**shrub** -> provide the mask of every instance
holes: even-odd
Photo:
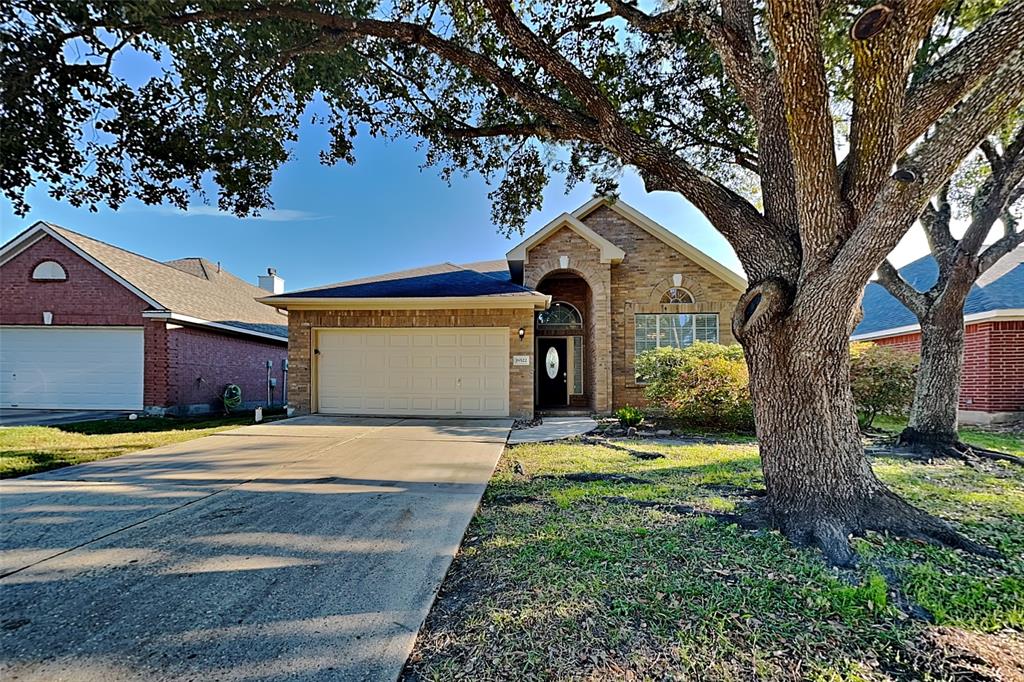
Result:
[[[850,345],[851,367],[851,388],[862,428],[870,427],[878,415],[901,417],[906,415],[912,402],[920,356],[914,353],[868,342],[858,342]]]
[[[684,349],[662,348],[642,354],[637,360],[637,373],[645,382],[645,396],[651,404],[663,410],[668,415],[700,428],[752,430],[754,426],[752,405],[749,390],[749,376],[741,347],[698,342]]]
[[[643,422],[644,414],[639,408],[627,405],[616,411],[615,415],[618,419],[621,426],[626,428],[639,426]]]

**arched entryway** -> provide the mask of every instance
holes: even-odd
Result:
[[[571,270],[560,270],[546,274],[536,287],[537,291],[552,296],[552,304],[547,310],[538,312],[535,318],[535,336],[537,365],[535,393],[537,408],[541,410],[578,409],[595,410],[596,369],[594,334],[594,296],[591,287],[583,277]]]

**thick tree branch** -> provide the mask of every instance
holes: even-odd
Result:
[[[878,281],[886,290],[911,311],[920,319],[926,315],[928,307],[926,295],[916,289],[903,278],[889,260],[884,260],[877,270]]]
[[[845,280],[866,280],[884,256],[893,249],[931,196],[945,184],[959,163],[1024,101],[1024,49],[1013,54],[1006,63],[973,92],[964,103],[941,120],[932,135],[921,143],[900,166],[913,172],[915,180],[909,183],[894,179],[888,181],[861,222],[859,229],[847,240],[832,265],[832,274]]]
[[[831,256],[845,230],[841,207],[834,139],[834,126],[829,105],[830,99],[820,35],[820,17],[816,3],[770,0],[768,4],[767,25],[778,60],[778,73],[784,98],[784,112],[794,169],[796,206],[803,252],[803,272],[812,271]]]
[[[905,149],[926,132],[933,123],[989,76],[1021,46],[1021,38],[1024,34],[1024,0],[1010,0],[979,27],[970,33],[964,40],[929,69],[924,76],[909,88],[905,98],[899,133],[899,149]]]
[[[850,149],[844,165],[843,194],[850,203],[855,221],[867,207],[890,174],[891,164],[903,151],[899,147],[899,117],[903,104],[907,80],[918,45],[927,33],[935,16],[942,4],[942,0],[913,0],[895,4],[880,32],[864,39],[851,38],[854,61],[853,86],[853,111],[851,123]]]
[[[993,266],[1001,259],[1015,249],[1024,245],[1024,230],[1009,231],[1002,237],[982,252],[979,257],[978,262],[978,272],[984,272]]]

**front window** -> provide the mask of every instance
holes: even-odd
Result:
[[[697,341],[717,343],[719,339],[718,313],[697,313],[695,314],[636,314],[635,319],[635,351],[637,355],[661,347],[685,348]]]

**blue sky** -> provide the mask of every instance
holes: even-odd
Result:
[[[490,220],[489,187],[476,175],[454,178],[450,187],[430,168],[419,170],[424,157],[412,140],[393,142],[365,138],[357,147],[357,165],[321,166],[317,156],[325,133],[306,127],[290,161],[281,168],[271,189],[277,209],[255,219],[238,219],[201,204],[185,214],[166,206],[154,207],[132,201],[115,212],[103,208],[95,214],[49,198],[41,186],[29,192],[30,215],[18,218],[6,200],[0,208],[4,242],[37,220],[46,220],[159,260],[199,255],[222,263],[230,272],[252,281],[269,266],[277,267],[289,290],[437,262],[463,262],[502,257],[518,240],[504,239]],[[638,178],[629,175],[623,181],[622,198],[734,270],[742,271],[730,247],[697,210],[675,194],[646,195]],[[527,230],[535,230],[563,211],[570,211],[593,197],[592,187],[580,185],[566,197],[561,180],[556,178],[546,195],[544,210],[532,216]]]

